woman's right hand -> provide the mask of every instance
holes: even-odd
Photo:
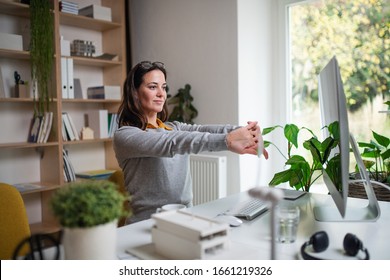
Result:
[[[259,138],[259,133],[260,129],[257,122],[248,122],[248,125],[239,128],[232,131],[227,134],[226,139],[227,145],[229,150],[236,153],[241,154],[250,154],[257,155],[258,144]]]

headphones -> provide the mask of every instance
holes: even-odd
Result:
[[[329,244],[329,239],[327,233],[324,231],[319,231],[312,235],[309,241],[304,243],[301,248],[301,254],[304,260],[321,260],[321,258],[317,258],[305,252],[307,246],[313,245],[312,246],[313,251],[317,253],[322,252],[326,250]],[[367,249],[363,247],[363,243],[353,234],[347,233],[344,238],[343,245],[345,252],[348,256],[356,256],[360,250],[364,252],[366,256],[365,256],[364,260],[369,260],[369,253]]]

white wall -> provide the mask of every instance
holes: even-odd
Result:
[[[131,35],[133,64],[143,60],[160,61],[164,62],[168,70],[168,81],[171,95],[187,83],[191,84],[194,104],[199,111],[199,116],[194,120],[198,123],[225,123],[245,125],[247,120],[259,120],[262,127],[274,125],[274,117],[277,112],[272,112],[273,101],[272,97],[273,63],[277,38],[274,25],[276,21],[276,1],[268,0],[150,0],[130,0]],[[228,194],[240,191],[257,184],[267,184],[271,173],[269,170],[270,162],[250,155],[240,156],[229,153],[222,153],[228,156]]]
[[[275,30],[275,1],[267,0],[260,1],[254,0],[238,0],[238,32],[239,84],[239,115],[240,123],[244,123],[248,120],[258,120],[261,128],[263,128],[273,125],[273,119],[276,113],[272,108],[275,108],[273,103],[273,61],[275,61],[275,47],[276,43]],[[241,191],[257,185],[265,185],[270,181],[272,173],[270,169],[271,164],[262,157],[258,158],[248,155],[240,156],[240,163],[241,181],[240,179]]]

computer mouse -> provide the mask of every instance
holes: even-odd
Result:
[[[243,222],[242,220],[234,216],[228,215],[220,215],[214,218],[214,220],[218,222],[222,222],[227,223],[232,227],[236,227],[240,226]]]

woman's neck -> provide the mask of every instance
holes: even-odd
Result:
[[[148,117],[148,123],[149,123],[154,126],[157,127],[158,127],[157,120],[157,115],[156,115],[152,117]]]

